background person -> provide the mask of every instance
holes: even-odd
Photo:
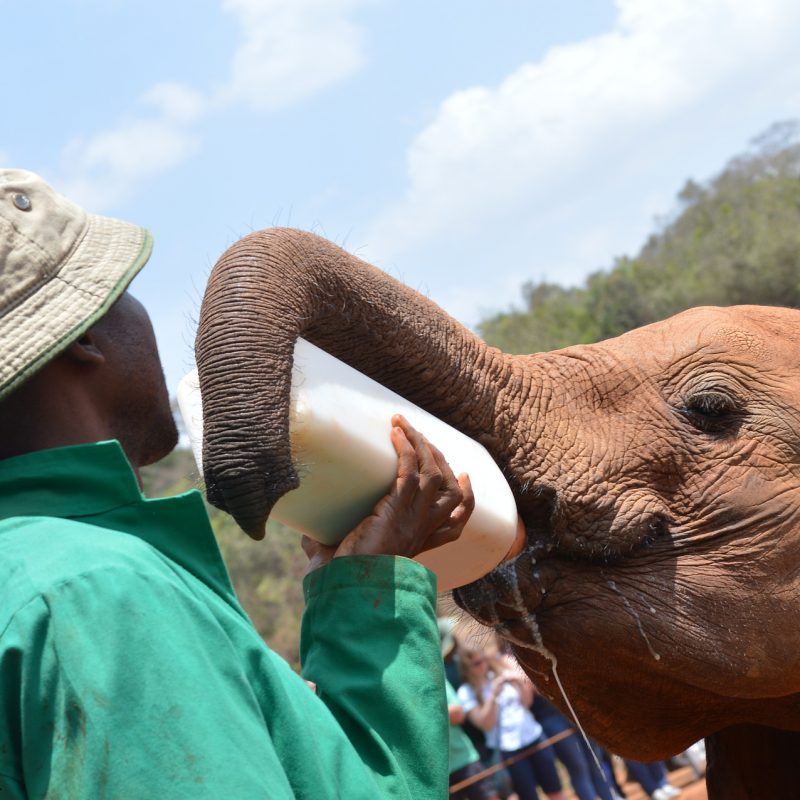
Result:
[[[573,729],[573,734],[552,744],[556,756],[564,766],[569,774],[571,786],[579,800],[614,800],[611,787],[607,784],[605,774],[600,772],[589,750],[576,727],[548,700],[535,689],[532,710],[533,715],[543,728],[546,738],[551,738],[564,731]]]
[[[459,644],[455,634],[456,622],[452,617],[441,617],[438,622],[446,678],[452,689],[456,691],[463,681],[459,664]],[[467,738],[483,766],[492,764],[492,753],[486,745],[485,733],[473,725],[466,717],[456,696],[455,702],[458,703],[458,709],[451,712],[451,726],[456,713],[460,718],[459,729]],[[518,800],[512,786],[510,777],[506,769],[501,769],[494,772],[486,781],[496,795],[503,800]],[[451,774],[451,786],[456,783]],[[453,702],[448,694],[448,704]]]
[[[510,758],[534,744],[544,742],[543,730],[529,710],[533,695],[533,686],[521,670],[511,670],[497,658],[491,658],[484,649],[462,647],[459,655],[464,681],[458,691],[458,697],[468,717],[475,726],[486,732],[488,747],[499,749],[502,760]],[[514,788],[521,800],[538,800],[537,784],[553,800],[564,800],[552,750],[548,746],[508,766]]]
[[[449,724],[449,783],[451,790],[449,797],[453,800],[499,800],[492,777],[488,776],[454,792],[451,787],[467,779],[473,778],[485,770],[485,765],[480,759],[477,751],[462,727],[466,717],[458,698],[457,693],[450,680],[448,670],[448,664],[456,664],[455,653],[456,649],[455,622],[451,617],[441,617],[437,622],[440,638],[441,652],[445,667],[445,684]]]
[[[442,656],[444,664],[445,677],[455,690],[461,685],[461,673],[459,665],[458,642],[455,632],[456,622],[454,618],[449,616],[438,617],[437,623],[440,639]]]
[[[681,794],[682,790],[668,782],[668,773],[662,761],[645,763],[627,759],[623,759],[630,778],[639,783],[642,788],[652,800],[669,800]]]
[[[394,419],[391,437],[399,458],[396,482],[370,515],[334,549],[306,542],[313,570],[306,578],[301,650],[304,676],[316,684],[318,696],[262,641],[235,598],[199,493],[148,501],[139,491],[138,470],[170,453],[178,439],[152,328],[144,308],[124,290],[151,254],[150,234],[128,223],[87,214],[28,171],[0,170],[0,611],[0,795],[17,800],[51,797],[90,800],[102,796],[131,798],[286,798],[394,798],[439,800],[447,794],[447,725],[442,664],[435,621],[436,588],[434,575],[410,558],[435,540],[458,538],[474,504],[466,475],[457,481],[439,452],[400,417]]]
[[[449,729],[449,764],[450,768],[449,781],[450,788],[466,779],[475,777],[485,770],[485,766],[478,756],[476,749],[464,731],[462,725],[466,717],[464,710],[459,701],[457,693],[450,683],[446,681],[446,692],[448,707]],[[463,788],[448,795],[453,800],[499,800],[492,776],[487,776]]]

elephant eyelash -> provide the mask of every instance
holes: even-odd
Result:
[[[736,398],[727,393],[717,390],[706,390],[708,391],[699,392],[688,397],[686,404],[687,409],[711,417],[718,417],[733,413],[737,413],[741,410],[741,405]]]
[[[740,422],[744,412],[741,402],[729,393],[718,390],[707,390],[690,395],[686,399],[685,406],[678,410],[690,423],[700,430],[707,433],[728,433]]]

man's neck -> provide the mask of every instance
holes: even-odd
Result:
[[[86,396],[67,384],[57,382],[45,385],[34,377],[29,383],[24,385],[0,403],[0,460],[45,449],[89,443],[115,438],[114,434],[96,406],[86,400]]]

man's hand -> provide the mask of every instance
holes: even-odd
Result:
[[[412,558],[422,552],[455,540],[460,535],[474,508],[474,498],[469,478],[465,473],[456,478],[440,451],[432,445],[399,414],[392,418],[391,440],[398,455],[397,476],[391,489],[376,505],[371,515],[365,519],[336,546],[324,546],[304,536],[303,547],[310,560],[309,570],[316,569],[336,557],[356,555],[397,555]]]

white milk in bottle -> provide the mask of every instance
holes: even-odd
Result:
[[[300,486],[282,497],[273,508],[271,517],[325,544],[336,544],[363,520],[389,488],[396,477],[397,456],[390,439],[391,417],[398,412],[440,449],[455,474],[469,473],[475,497],[475,510],[458,540],[419,555],[416,559],[437,574],[439,591],[445,591],[481,578],[505,558],[514,545],[519,546],[523,534],[513,495],[499,468],[481,445],[412,403],[303,339],[299,339],[295,347],[290,410],[290,437],[293,456],[300,478]],[[202,472],[202,407],[196,369],[181,379],[177,398],[197,463]]]

